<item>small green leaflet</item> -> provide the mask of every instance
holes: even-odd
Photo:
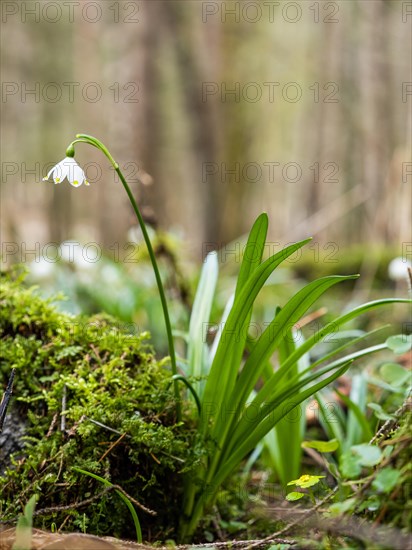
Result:
[[[314,449],[322,453],[326,453],[333,452],[338,449],[339,443],[337,439],[333,439],[329,441],[321,441],[315,440],[302,442],[302,448],[309,448]]]

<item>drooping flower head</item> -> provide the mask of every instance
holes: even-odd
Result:
[[[47,181],[52,177],[55,184],[59,184],[67,178],[67,179],[72,186],[77,187],[81,186],[84,181],[84,185],[89,185],[84,172],[74,159],[74,158],[68,156],[60,162],[51,169],[45,178],[43,178],[43,181]]]

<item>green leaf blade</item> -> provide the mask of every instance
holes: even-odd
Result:
[[[209,321],[215,291],[218,277],[218,262],[216,253],[213,252],[207,255],[202,270],[193,305],[190,321],[187,354],[189,369],[187,373],[188,376],[201,377],[207,374],[205,371],[206,365],[204,364],[205,348],[204,327]],[[198,387],[200,391],[202,386],[199,382]]]
[[[317,440],[307,441],[302,442],[302,448],[310,448],[316,450],[321,453],[330,453],[336,451],[339,447],[339,442],[336,438],[328,441],[321,441]]]
[[[230,391],[238,372],[239,365],[231,365],[231,369],[221,367],[227,365],[232,356],[233,349],[236,343],[239,331],[243,326],[245,320],[259,292],[270,275],[283,261],[311,240],[307,239],[289,246],[262,263],[250,276],[239,294],[235,299],[226,324],[223,330],[205,388],[204,401],[208,406],[211,415],[202,414],[201,422],[203,431],[206,431],[210,416],[215,417],[220,410],[224,398]]]
[[[137,542],[140,544],[142,543],[142,533],[139,519],[132,503],[121,491],[115,489],[115,491],[127,506],[132,516],[133,521],[135,526]],[[91,477],[97,480],[103,484],[109,487],[113,486],[113,484],[104,478],[98,475],[88,471],[81,469],[77,467],[73,467],[73,470],[84,475]]]

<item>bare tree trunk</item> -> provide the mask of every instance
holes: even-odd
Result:
[[[368,200],[365,206],[365,215],[362,234],[367,235],[368,240],[374,240],[379,227],[382,227],[381,210],[384,198],[384,184],[389,163],[389,152],[390,130],[387,113],[387,109],[393,99],[387,97],[388,69],[387,46],[387,12],[384,0],[376,0],[372,2],[360,2],[362,18],[362,35],[365,41],[360,53],[361,57],[361,70],[360,74],[362,113],[363,154],[363,180],[368,193]]]
[[[209,81],[211,77],[202,55],[198,55],[209,45],[208,34],[214,29],[210,26],[202,25],[198,37],[192,30],[193,11],[188,4],[184,4],[172,2],[163,2],[163,7],[169,31],[169,36],[173,41],[176,53],[181,82],[184,83],[183,90],[187,116],[189,117],[191,137],[195,165],[198,169],[199,180],[201,178],[203,167],[208,163],[217,163],[219,158],[219,150],[218,145],[220,132],[216,101],[203,101],[202,90],[203,83]],[[202,239],[208,241],[220,241],[222,237],[221,192],[221,182],[218,174],[211,174],[207,182],[194,182],[198,189],[197,198],[202,206],[204,229]]]

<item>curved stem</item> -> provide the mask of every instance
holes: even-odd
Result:
[[[199,418],[201,415],[201,404],[198,396],[197,393],[190,382],[182,375],[180,374],[176,374],[172,376],[173,380],[179,380],[183,382],[189,390],[193,397],[195,401],[198,410]]]
[[[135,213],[138,219],[148,251],[154,272],[162,305],[168,340],[170,358],[173,375],[177,375],[177,368],[172,330],[168,308],[162,281],[160,275],[152,245],[143,219],[134,197],[118,165],[115,169],[125,189]],[[177,380],[173,379],[174,391],[177,404],[177,418],[179,422],[181,419],[181,413],[180,398]]]
[[[71,145],[77,142],[84,142],[94,146],[101,150],[109,160],[118,175],[127,194],[140,226],[147,248],[154,272],[161,301],[165,323],[168,341],[168,345],[172,371],[173,375],[174,393],[176,401],[177,419],[179,422],[181,419],[181,407],[179,390],[178,386],[178,382],[175,376],[178,375],[172,330],[168,308],[164,289],[154,252],[147,230],[146,226],[135,199],[128,184],[121,171],[118,164],[114,159],[108,150],[100,141],[93,137],[85,134],[77,134],[76,139]]]

